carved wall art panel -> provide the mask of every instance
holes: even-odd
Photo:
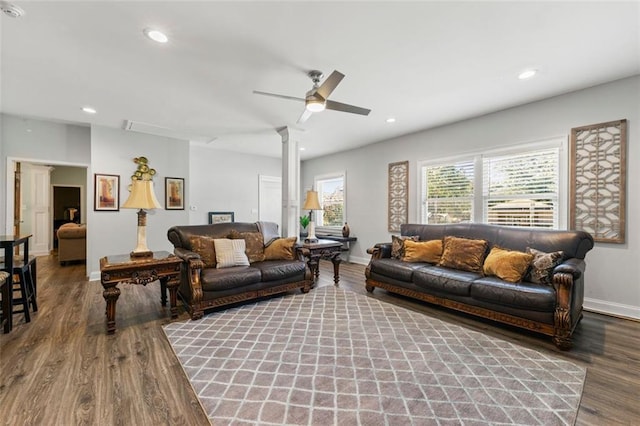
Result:
[[[400,225],[408,222],[408,195],[409,161],[389,163],[388,176],[388,232],[400,232]]]
[[[570,226],[574,229],[589,232],[596,242],[624,243],[625,239],[626,165],[626,119],[573,128],[571,132],[570,155]]]

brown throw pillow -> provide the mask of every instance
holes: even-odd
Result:
[[[420,236],[400,236],[392,235],[392,245],[391,258],[396,259],[402,259],[404,255],[404,242],[407,240],[418,241]]]
[[[544,252],[528,247],[527,246],[526,253],[531,253],[534,257],[532,261],[530,270],[526,277],[527,281],[540,284],[551,285],[552,283],[552,276],[554,268],[562,262],[564,257],[563,251],[559,251],[548,253]]]
[[[205,268],[216,268],[216,256],[214,243],[214,239],[210,237],[206,236],[190,236],[190,242],[192,251],[198,254],[203,262]]]
[[[260,232],[240,232],[233,230],[229,233],[229,238],[234,239],[245,239],[245,251],[250,263],[265,261],[264,239]]]
[[[495,276],[509,282],[516,283],[520,282],[527,271],[534,257],[532,254],[516,251],[512,251],[495,246],[491,250],[484,262],[483,271],[485,275],[491,276]]]
[[[406,240],[404,243],[404,255],[401,259],[406,262],[426,262],[435,264],[440,261],[443,249],[443,245],[442,240],[418,241]]]
[[[449,236],[445,236],[443,243],[443,253],[439,265],[445,267],[467,271],[471,272],[482,273],[482,267],[488,245],[488,242],[484,240],[478,240]]]
[[[279,238],[273,241],[269,246],[265,248],[265,260],[295,260],[294,247],[298,237],[294,237],[284,238]]]

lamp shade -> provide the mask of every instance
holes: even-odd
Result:
[[[140,209],[149,209],[162,208],[156,197],[153,188],[153,180],[136,180],[132,182],[131,191],[129,197],[121,207],[123,208]]]
[[[306,195],[306,199],[302,209],[307,210],[320,210],[322,209],[319,203],[317,191],[309,190]]]

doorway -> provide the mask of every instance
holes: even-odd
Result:
[[[81,186],[67,186],[53,184],[53,250],[58,248],[57,230],[64,224],[69,223],[81,223],[83,213],[81,206]]]

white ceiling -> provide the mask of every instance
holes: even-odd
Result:
[[[535,2],[346,2],[90,1],[15,1],[27,14],[19,19],[1,16],[1,111],[9,114],[122,128],[125,119],[160,127],[160,133],[201,141],[215,139],[208,146],[280,157],[281,143],[274,129],[289,126],[303,129],[301,158],[306,159],[367,144],[629,76],[640,74],[640,2]],[[320,69],[328,76],[335,68],[346,75],[330,99],[373,109],[369,117],[331,111],[314,114],[304,125],[295,125],[304,104],[253,94],[253,89],[300,97],[313,85],[305,73],[311,69]],[[145,27],[161,28],[171,38],[167,44],[159,45],[142,36]],[[538,77],[524,81],[515,78],[520,71],[530,67],[539,69]],[[99,111],[93,117],[80,111],[83,105],[91,105]],[[384,122],[389,116],[398,119],[393,125]]]

